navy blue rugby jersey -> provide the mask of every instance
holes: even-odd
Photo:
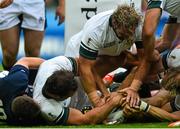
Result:
[[[0,121],[5,121],[10,123],[12,122],[13,124],[16,120],[11,110],[11,105],[14,98],[21,95],[26,94],[29,96],[32,96],[33,91],[32,91],[31,87],[28,86],[28,82],[29,70],[25,67],[21,65],[17,65],[13,66],[11,70],[10,70],[8,75],[3,78],[0,78]]]

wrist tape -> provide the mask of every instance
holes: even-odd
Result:
[[[147,103],[143,101],[140,101],[140,106],[139,106],[141,111],[148,112],[150,108],[150,105]]]

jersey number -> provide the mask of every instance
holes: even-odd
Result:
[[[3,104],[1,100],[0,101],[0,120],[6,120],[7,119],[7,115],[5,113],[3,108]]]

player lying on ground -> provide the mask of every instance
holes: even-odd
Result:
[[[44,61],[43,59],[27,57],[28,58],[23,58],[18,61],[17,62],[12,68],[9,72],[7,76],[0,78],[0,120],[3,121],[7,122],[10,124],[21,124],[19,125],[26,124],[31,124],[35,123],[37,119],[36,119],[40,114],[40,107],[32,98],[32,87],[29,87],[28,84],[29,68],[38,68],[39,65]]]
[[[33,66],[33,68],[43,62],[45,60],[34,58],[24,58],[18,61],[14,67],[10,71],[8,75],[1,79],[0,87],[1,89],[0,97],[2,102],[2,115],[1,119],[6,120],[10,123],[15,124],[36,124],[49,124],[47,123],[54,124],[92,124],[99,123],[106,118],[109,112],[111,112],[113,108],[118,107],[121,105],[119,102],[122,96],[116,93],[112,93],[110,97],[106,99],[106,104],[101,107],[95,108],[89,112],[84,115],[78,110],[74,108],[70,108],[66,107],[68,103],[69,98],[68,97],[73,95],[77,88],[77,84],[74,78],[73,72],[67,70],[66,72],[64,68],[73,68],[73,65],[71,61],[76,61],[65,57],[58,57],[51,60],[44,62],[41,67],[37,77],[39,77],[39,74],[45,65],[47,71],[42,73],[44,74],[41,77],[40,83],[46,76],[53,71],[51,69],[55,69],[56,72],[52,75],[61,75],[59,76],[50,76],[54,79],[48,79],[47,83],[51,83],[50,87],[45,87],[43,93],[47,98],[42,96],[32,99],[32,89],[29,89],[28,84],[28,72],[29,74],[28,66]],[[56,77],[62,79],[59,81],[62,87],[57,87],[54,85]],[[35,87],[35,91],[34,94],[37,94],[38,87]],[[57,65],[62,68],[60,71],[56,71],[60,67],[56,67]],[[55,92],[56,93],[60,93],[61,91],[61,95],[56,96]],[[39,94],[43,95],[41,89],[40,90]],[[51,97],[57,100],[57,101],[51,99]],[[45,122],[43,118],[47,118]],[[36,79],[35,84],[38,83]],[[50,63],[50,66],[46,65]]]
[[[163,79],[161,84],[163,88],[164,88],[169,91],[175,95],[176,95],[174,101],[169,102],[163,105],[162,108],[160,108],[150,105],[145,102],[141,101],[141,102],[140,107],[137,107],[137,109],[130,108],[128,105],[124,108],[124,112],[128,117],[131,113],[131,111],[143,110],[141,109],[143,108],[147,110],[144,110],[144,111],[153,116],[161,120],[175,121],[180,120],[180,87],[180,70],[178,69],[172,69],[168,71],[168,72]],[[142,106],[141,108],[141,105],[144,105]]]
[[[105,103],[105,104],[100,107],[93,108],[92,110],[85,114],[82,114],[81,111],[77,110],[80,105],[83,106],[83,104],[87,103],[87,98],[85,94],[80,87],[80,86],[81,85],[77,86],[77,83],[74,77],[79,75],[79,71],[78,68],[79,66],[77,57],[76,59],[63,56],[59,56],[54,58],[53,58],[42,63],[38,71],[34,84],[34,88],[33,99],[38,102],[41,108],[42,114],[42,115],[48,123],[53,124],[69,124],[67,125],[73,124],[77,125],[84,124],[90,124],[101,123],[107,116],[115,107],[119,107],[121,105],[120,100],[123,96],[116,93],[112,93],[109,98],[104,99]],[[103,66],[98,66],[101,67]],[[72,95],[75,94],[74,96]]]
[[[143,60],[139,66],[133,81],[130,87],[133,89],[133,88],[137,91],[140,87],[150,68],[150,64],[152,61],[154,62],[159,60],[159,57],[155,50],[154,43],[155,45],[155,35],[154,35],[159,22],[160,18],[162,14],[162,10],[165,11],[167,11],[171,15],[173,16],[169,18],[169,20],[168,24],[165,25],[162,36],[162,43],[158,48],[158,50],[164,50],[171,47],[172,44],[175,39],[179,40],[180,36],[180,23],[179,25],[180,19],[180,14],[179,16],[180,10],[180,1],[178,0],[148,0],[148,7],[146,12],[145,17],[142,34],[143,44],[145,50],[145,54],[144,55]],[[138,97],[134,98],[134,96],[130,95],[128,95],[129,100],[131,103],[135,103]],[[152,18],[153,16],[153,20]]]

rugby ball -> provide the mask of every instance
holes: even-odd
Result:
[[[168,127],[178,127],[179,126],[180,128],[180,120],[169,124]]]

